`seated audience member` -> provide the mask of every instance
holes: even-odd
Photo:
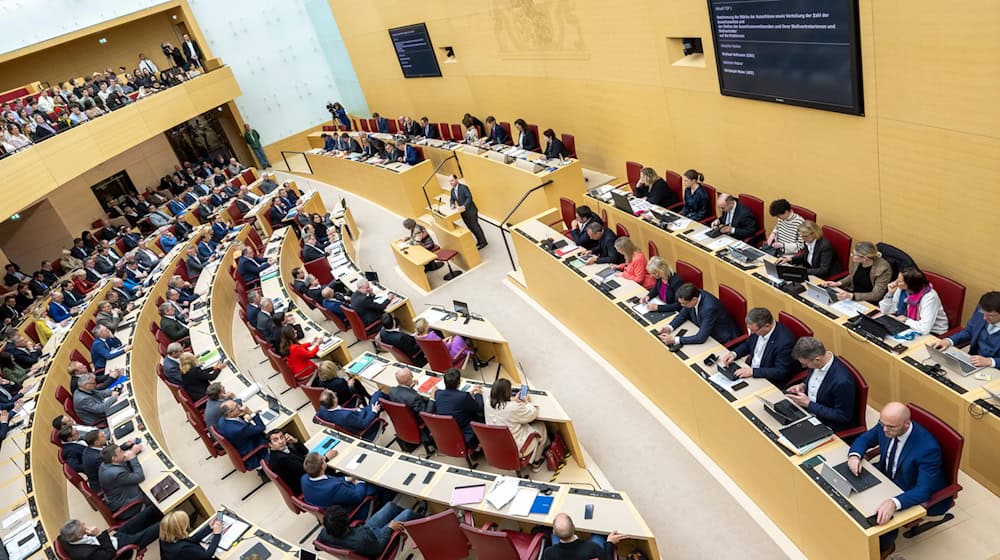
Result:
[[[427,321],[423,317],[416,319],[414,324],[415,328],[415,336],[416,340],[427,340],[432,341],[443,340],[453,362],[457,362],[463,359],[471,353],[472,349],[470,345],[462,336],[458,335],[447,336],[443,339],[434,331],[430,329]]]
[[[725,193],[720,193],[716,201],[718,218],[712,222],[712,227],[722,233],[741,240],[752,236],[757,230],[758,225],[752,211],[748,207],[738,204],[738,197]]]
[[[83,473],[86,477],[88,486],[97,493],[102,491],[99,480],[99,471],[100,467],[103,463],[102,452],[108,443],[108,435],[105,430],[95,429],[92,428],[88,431],[83,433],[83,440],[86,445],[81,458],[83,467]]]
[[[167,345],[166,353],[162,361],[162,370],[167,380],[176,385],[182,385],[182,375],[180,365],[180,358],[184,351],[184,346],[180,343],[176,342],[172,342]]]
[[[162,516],[155,508],[145,508],[141,515],[137,515],[116,529],[113,537],[109,531],[86,525],[77,519],[71,519],[61,527],[58,538],[61,546],[71,560],[111,560],[118,557],[118,551],[130,545],[145,548],[157,540],[160,530],[159,523]]]
[[[802,337],[794,345],[792,355],[802,366],[810,370],[805,382],[789,387],[786,391],[786,397],[797,405],[814,415],[827,426],[836,432],[850,427],[855,420],[857,407],[857,389],[853,373],[831,352],[827,351],[822,342],[812,337]]]
[[[423,225],[419,224],[412,218],[408,218],[403,221],[403,226],[410,234],[402,240],[414,245],[419,245],[431,252],[436,252],[438,247],[431,235]],[[444,266],[444,263],[437,261],[433,261],[424,266],[425,272],[436,270]]]
[[[557,138],[555,132],[550,128],[543,131],[543,136],[546,141],[546,145],[544,153],[546,158],[551,159],[563,159],[569,157],[569,152],[561,140]]]
[[[464,138],[464,142],[471,144],[477,143],[479,141],[480,137],[478,129],[472,124],[470,120],[466,119],[462,120],[462,125],[465,130]]]
[[[805,223],[804,218],[793,211],[791,204],[786,199],[778,199],[771,202],[769,208],[769,214],[777,219],[774,227],[765,242],[765,246],[775,249],[787,255],[793,255],[804,249],[805,243],[800,233],[801,226]]]
[[[60,451],[63,461],[75,471],[82,474],[84,470],[82,457],[86,445],[80,437],[80,432],[73,426],[62,427],[58,432],[57,436],[60,442]]]
[[[78,376],[78,388],[73,394],[73,404],[78,417],[82,423],[91,427],[107,421],[108,409],[115,403],[122,392],[121,388],[97,390],[96,383],[96,377],[92,374],[86,373]]]
[[[506,145],[510,144],[510,140],[505,129],[499,124],[493,116],[488,116],[486,120],[486,126],[489,132],[488,143],[498,145]]]
[[[120,310],[114,308],[110,302],[106,300],[98,303],[98,312],[96,316],[96,323],[106,327],[110,330],[113,331],[117,330],[123,316]]]
[[[31,289],[31,284],[27,282],[18,285],[15,300],[17,307],[22,312],[34,302],[37,297]]]
[[[239,274],[245,283],[253,283],[259,279],[260,272],[266,269],[273,264],[273,259],[256,257],[253,247],[247,246],[243,248],[237,265]]]
[[[911,418],[909,407],[899,402],[890,402],[883,407],[877,424],[854,440],[849,450],[848,465],[853,474],[860,475],[864,456],[869,449],[879,447],[879,459],[873,465],[901,489],[903,493],[881,502],[876,511],[876,524],[881,525],[888,523],[896,511],[923,504],[936,492],[946,485],[943,469],[941,446],[932,433]],[[954,504],[954,498],[949,498],[927,509],[927,521],[938,521]],[[881,554],[884,559],[895,551],[895,540],[898,535],[898,529],[879,536]]]
[[[268,342],[277,338],[280,332],[275,324],[273,319],[274,311],[273,301],[269,298],[263,298],[260,302],[257,317],[256,327],[259,334]]]
[[[330,546],[350,550],[358,554],[374,558],[380,555],[387,545],[394,531],[402,531],[402,523],[422,517],[426,509],[426,504],[419,504],[415,510],[405,509],[391,501],[386,503],[362,525],[352,526],[349,510],[338,506],[328,507],[324,514],[323,521],[323,529],[318,536],[319,541]]]
[[[886,293],[888,284],[892,279],[891,265],[886,261],[871,242],[855,242],[851,257],[850,273],[840,281],[827,281],[823,285],[838,288],[838,299],[843,300],[850,299],[878,304]]]
[[[576,207],[576,216],[571,224],[570,235],[575,244],[586,250],[592,249],[598,244],[591,239],[587,233],[587,227],[592,223],[603,224],[599,216],[591,210],[589,206],[581,205]]]
[[[589,238],[594,244],[592,248],[582,253],[581,256],[586,259],[586,264],[623,264],[626,258],[614,247],[617,239],[616,235],[608,228],[599,223],[592,223],[587,226],[586,233]]]
[[[388,313],[383,313],[381,320],[382,327],[378,336],[382,343],[392,347],[410,358],[414,365],[421,367],[427,364],[427,360],[414,337],[408,333],[400,331],[398,321],[394,316]]]
[[[13,347],[9,351],[15,363],[25,369],[29,369],[36,364],[40,360],[42,348],[41,344],[32,342],[27,336],[17,333],[13,338]]]
[[[351,477],[328,475],[327,457],[311,451],[304,457],[303,466],[304,473],[300,479],[303,499],[309,504],[317,507],[326,508],[337,505],[352,508],[358,505],[368,496],[384,495],[380,488],[365,482],[357,480]]]
[[[462,391],[458,388],[461,381],[461,371],[456,368],[449,368],[444,375],[445,388],[435,392],[435,402],[436,414],[452,416],[462,430],[467,444],[472,447],[477,440],[470,424],[473,421],[484,421],[484,403],[480,385],[476,385],[468,392]]]
[[[224,527],[222,521],[214,518],[203,528],[189,536],[191,528],[188,514],[182,510],[176,510],[167,514],[161,522],[159,536],[160,558],[167,559],[202,560],[213,560],[220,544]],[[207,547],[202,545],[202,541],[210,536]]]
[[[404,162],[409,165],[416,165],[422,161],[423,161],[423,157],[421,153],[416,146],[406,144],[404,148]]]
[[[616,560],[615,546],[627,537],[623,534],[613,530],[606,538],[596,533],[586,540],[577,535],[575,526],[569,515],[565,513],[558,513],[553,520],[551,546],[545,548],[540,560]]]
[[[173,233],[168,230],[165,230],[160,233],[159,242],[165,253],[169,252],[177,245],[178,241],[174,236]]]
[[[412,371],[406,368],[398,368],[395,374],[397,385],[391,388],[388,395],[389,400],[399,403],[404,404],[413,411],[414,415],[419,415],[420,412],[435,413],[435,401],[419,394],[414,388],[416,384]],[[433,395],[436,389],[431,389]]]
[[[144,495],[140,485],[146,478],[142,467],[136,456],[144,449],[142,444],[136,444],[126,451],[116,444],[110,443],[101,452],[102,463],[99,468],[98,475],[99,484],[104,493],[103,498],[108,507],[115,513],[134,501],[143,499]],[[143,510],[151,509],[159,515],[155,507],[139,503],[126,510],[122,517],[129,519],[139,515],[150,515]]]
[[[518,393],[512,396],[511,382],[507,379],[498,379],[491,388],[489,406],[484,408],[486,424],[505,426],[510,430],[518,449],[523,451],[522,448],[533,433],[538,435],[528,450],[530,457],[531,471],[538,472],[545,460],[544,453],[550,441],[545,423],[537,420],[538,412],[538,407],[530,403],[530,396],[526,396],[523,401]]]
[[[317,418],[336,425],[354,434],[358,435],[367,441],[374,441],[379,434],[382,426],[374,422],[381,412],[381,406],[377,403],[384,393],[376,391],[365,406],[358,408],[342,408],[335,392],[329,390],[324,390],[319,399],[320,406],[316,413]]]
[[[328,286],[321,289],[321,298],[320,303],[324,309],[337,316],[346,322],[346,316],[342,310],[342,306],[345,302],[340,295],[335,292],[333,288]]]
[[[723,365],[728,365],[741,358],[749,356],[748,364],[735,371],[738,378],[762,378],[770,381],[778,387],[783,387],[799,369],[797,362],[792,356],[792,350],[797,338],[784,325],[775,321],[770,311],[764,308],[753,308],[747,313],[746,324],[750,333],[749,337],[721,358]]]
[[[646,303],[649,311],[664,313],[673,313],[681,310],[681,305],[676,298],[676,292],[685,283],[679,274],[672,271],[668,263],[659,256],[650,258],[646,271],[654,278],[654,284],[647,294],[640,299],[640,303]],[[660,303],[652,300],[659,299]]]
[[[186,251],[185,264],[189,275],[192,279],[196,279],[201,273],[207,263],[199,254],[196,247],[189,247]]]
[[[792,265],[804,267],[809,275],[826,278],[841,272],[841,268],[832,245],[829,241],[822,236],[822,229],[814,222],[805,220],[800,227],[799,232],[804,248],[796,254],[790,257],[786,256],[777,260],[779,264],[787,263]]]
[[[682,176],[682,183],[684,190],[684,203],[681,213],[684,217],[694,221],[699,221],[703,220],[709,216],[710,208],[711,203],[707,189],[703,188],[702,184],[704,177],[701,173],[693,169],[688,169]]]
[[[936,342],[935,346],[940,350],[945,350],[952,346],[960,346],[969,345],[968,352],[971,356],[971,363],[977,367],[997,367],[1000,363],[1000,292],[990,291],[982,295],[976,309],[962,330],[951,336]]]
[[[67,368],[67,371],[70,377],[70,393],[75,392],[79,385],[79,380],[81,375],[89,373],[94,375],[97,389],[102,390],[106,389],[123,374],[123,370],[118,367],[109,371],[107,370],[101,373],[90,372],[85,364],[77,361],[71,361]]]
[[[234,401],[237,405],[241,405],[242,401],[232,392],[226,390],[222,383],[218,382],[213,382],[209,386],[206,392],[207,399],[204,414],[204,418],[206,427],[214,427],[218,428],[218,424],[223,415],[222,406],[223,403],[230,400]]]
[[[267,467],[281,480],[288,486],[294,496],[302,495],[302,480],[305,475],[304,461],[309,452],[307,448],[292,435],[276,429],[269,431],[266,435],[268,446]],[[337,456],[338,451],[332,448],[326,452],[324,459],[329,460]]]
[[[676,343],[687,344],[700,344],[711,338],[721,343],[725,343],[738,337],[741,332],[720,302],[715,296],[706,291],[698,289],[693,283],[686,283],[677,290],[677,299],[681,306],[680,311],[668,325],[660,330],[659,337],[665,344],[672,345]],[[687,321],[691,321],[699,329],[695,334],[676,337],[673,332]]]
[[[220,370],[224,367],[224,363],[220,361],[213,366],[208,368],[203,367],[193,353],[184,352],[179,355],[179,370],[181,374],[181,387],[191,400],[196,403],[206,396],[209,385],[218,377]]]
[[[395,143],[391,142],[386,142],[385,147],[385,159],[389,162],[400,162],[404,156],[403,149],[404,142],[399,142]]]
[[[428,139],[435,139],[439,138],[438,127],[434,124],[429,122],[428,118],[425,116],[420,119],[421,129],[421,135]]]
[[[264,435],[266,428],[258,412],[251,411],[245,404],[239,404],[234,400],[228,400],[219,405],[222,416],[218,421],[216,428],[220,434],[244,456],[260,446],[266,446]],[[259,469],[260,461],[266,457],[267,449],[260,449],[244,461],[248,469]],[[267,480],[263,472],[258,470],[261,480]]]
[[[534,132],[529,128],[525,120],[518,117],[514,123],[517,133],[518,138],[517,142],[517,146],[522,149],[528,151],[537,151],[539,147],[537,139]]]
[[[178,341],[189,337],[189,331],[187,323],[181,317],[177,315],[174,306],[169,302],[165,302],[158,307],[161,318],[159,325],[161,330],[167,338],[173,341]]]
[[[635,188],[635,195],[639,198],[644,198],[651,204],[665,208],[670,208],[680,202],[674,193],[669,187],[664,179],[660,177],[654,169],[650,167],[643,167],[640,171],[640,176]],[[653,216],[647,212],[643,217],[646,218],[652,218]]]
[[[647,271],[648,262],[645,256],[628,237],[620,237],[615,240],[614,246],[616,251],[624,257],[625,263],[616,266],[617,270],[623,271],[619,274],[624,278],[640,284],[646,289],[650,289],[654,286],[655,280],[653,276]]]
[[[315,338],[309,343],[300,343],[300,334],[293,325],[285,325],[281,327],[277,353],[285,357],[286,362],[293,373],[297,381],[304,382],[316,371],[316,365],[311,359],[316,357],[320,348],[321,338]]]
[[[323,150],[326,152],[331,152],[337,150],[337,144],[333,137],[329,133],[323,132],[320,137],[324,145]]]
[[[879,303],[880,311],[902,322],[921,335],[931,334],[942,335],[949,331],[948,317],[944,310],[940,297],[927,278],[919,269],[908,267],[900,271],[898,278],[887,285],[886,295]]]
[[[367,391],[359,379],[354,376],[345,378],[338,375],[340,369],[337,364],[329,360],[323,360],[317,366],[317,374],[310,385],[334,391],[339,403],[349,403],[356,397],[360,397],[362,402],[366,402],[369,397]]]
[[[21,310],[17,308],[16,299],[16,295],[10,294],[4,296],[3,300],[3,304],[0,308],[0,323],[5,325],[16,324],[23,314]]]
[[[350,308],[359,314],[362,321],[366,326],[380,320],[387,307],[396,301],[396,297],[393,295],[381,303],[376,302],[373,288],[367,279],[363,279],[358,282],[350,300]]]
[[[316,260],[327,258],[327,252],[323,249],[314,233],[311,235],[306,235],[303,237],[302,256],[303,263],[309,263]]]

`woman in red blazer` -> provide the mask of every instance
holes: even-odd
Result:
[[[296,379],[300,381],[305,381],[315,372],[317,365],[310,359],[316,357],[319,350],[320,339],[316,338],[310,343],[300,343],[298,333],[293,325],[283,325],[281,332],[279,346],[279,353],[286,356],[285,361],[294,374]]]
[[[97,285],[86,279],[86,272],[82,270],[74,272],[71,278],[73,286],[77,291],[83,294],[90,293]]]

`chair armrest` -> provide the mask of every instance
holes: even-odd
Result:
[[[864,455],[864,459],[871,461],[876,458],[880,456],[881,450],[879,444],[865,451]]]
[[[499,526],[496,522],[486,522],[479,528],[482,530],[497,530]]]
[[[144,503],[145,498],[138,498],[129,502],[123,506],[118,510],[112,513],[112,518],[118,521],[122,514],[123,514],[131,508],[137,505]]]
[[[245,462],[249,458],[255,454],[262,450],[266,450],[268,445],[260,445],[241,457],[241,461]]]
[[[196,408],[200,408],[200,409],[205,407],[208,400],[208,396],[206,395],[197,401],[193,403]]]
[[[465,525],[474,526],[474,521],[473,516],[471,511],[465,510],[460,510],[461,518],[461,522],[467,524]]]
[[[725,343],[724,345],[727,349],[731,349],[737,345],[748,339],[748,335],[745,334]]]
[[[125,560],[142,558],[145,549],[140,549],[136,544],[128,544],[117,550],[114,560]]]
[[[955,496],[964,488],[956,482],[945,487],[933,493],[927,501],[923,503],[923,507],[928,508],[944,500]]]
[[[824,280],[829,281],[836,281],[841,279],[845,277],[850,273],[846,271],[843,272],[837,273],[824,278]]]

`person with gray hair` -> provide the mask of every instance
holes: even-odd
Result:
[[[589,560],[593,559],[610,560],[615,559],[615,545],[627,537],[624,534],[614,531],[606,537],[595,534],[586,540],[579,537],[576,533],[576,528],[570,516],[564,513],[558,513],[553,521],[552,546],[546,548],[540,560]]]
[[[104,370],[108,361],[113,359],[131,350],[132,345],[123,345],[121,341],[113,336],[110,330],[106,326],[98,325],[93,328],[92,333],[95,339],[90,348],[92,365],[95,371]]]
[[[619,252],[615,246],[617,238],[610,228],[607,228],[599,222],[591,222],[586,227],[585,231],[588,238],[594,245],[591,249],[582,253],[582,256],[587,259],[587,264],[614,264],[616,265],[625,263],[625,257]]]
[[[177,341],[189,337],[189,331],[186,322],[176,315],[176,311],[173,304],[169,302],[164,302],[158,309],[161,316],[160,329],[170,341]]]
[[[749,337],[739,344],[733,350],[722,357],[721,364],[726,366],[741,358],[749,356],[747,363],[735,371],[735,375],[740,378],[764,378],[779,386],[784,386],[799,369],[797,362],[792,356],[792,349],[796,341],[792,332],[779,322],[775,322],[771,312],[765,308],[753,308],[748,313],[745,322],[750,333]]]
[[[256,327],[257,323],[257,317],[260,310],[259,301],[260,303],[260,293],[256,291],[250,291],[247,295],[247,305],[245,309],[246,321],[252,326]]]
[[[162,515],[156,508],[150,507],[145,509],[117,529],[115,535],[111,535],[108,529],[102,530],[96,527],[87,525],[76,519],[70,519],[61,527],[58,538],[62,547],[71,560],[110,560],[117,557],[119,551],[131,545],[144,548],[156,541],[159,533],[159,523]]]
[[[128,519],[141,514],[143,509],[157,509],[145,504],[144,495],[140,485],[146,478],[142,467],[135,456],[143,450],[142,444],[135,444],[127,452],[116,444],[111,443],[102,449],[101,454],[102,463],[99,468],[98,475],[99,483],[104,493],[104,501],[111,510],[116,512],[124,508],[129,508],[118,518]]]
[[[787,388],[786,397],[797,405],[813,415],[835,432],[854,426],[858,409],[857,386],[853,373],[844,362],[827,350],[822,342],[813,337],[802,337],[795,344],[792,350],[792,355],[802,366],[810,370],[805,382]]]
[[[181,377],[179,357],[184,352],[184,346],[178,342],[172,342],[167,346],[166,353],[162,362],[162,368],[164,376],[172,383],[179,385],[181,384]]]
[[[98,312],[96,316],[96,323],[104,326],[113,331],[117,330],[122,318],[120,310],[113,308],[111,302],[105,300],[98,303]]]
[[[253,411],[244,404],[238,404],[234,399],[224,401],[221,405],[222,418],[218,422],[216,428],[221,436],[230,442],[244,458],[247,469],[260,469],[260,462],[267,457],[267,442],[265,438],[266,427],[259,413]],[[263,470],[257,471],[263,482],[268,480]],[[260,449],[248,457],[245,456],[258,447]]]
[[[394,295],[381,303],[376,303],[374,292],[370,282],[366,279],[362,279],[358,283],[350,299],[350,308],[357,312],[365,325],[371,325],[375,322],[374,331],[381,327],[380,320],[387,307],[397,300]]]
[[[106,389],[100,390],[96,388],[96,376],[92,373],[84,373],[78,376],[77,389],[73,394],[73,404],[78,417],[83,424],[90,426],[94,426],[107,420],[107,411],[115,402],[124,389],[120,387],[110,390]]]

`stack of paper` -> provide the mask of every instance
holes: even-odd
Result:
[[[483,499],[485,491],[485,484],[477,484],[468,486],[458,486],[453,489],[449,502],[449,506],[455,506],[473,504],[479,504]]]
[[[535,500],[538,495],[538,489],[529,487],[520,487],[510,506],[508,513],[512,515],[523,516],[529,516]]]
[[[508,477],[500,477],[497,481],[492,489],[486,498],[490,505],[497,509],[501,509],[517,495],[519,486],[519,482],[516,478]]]

